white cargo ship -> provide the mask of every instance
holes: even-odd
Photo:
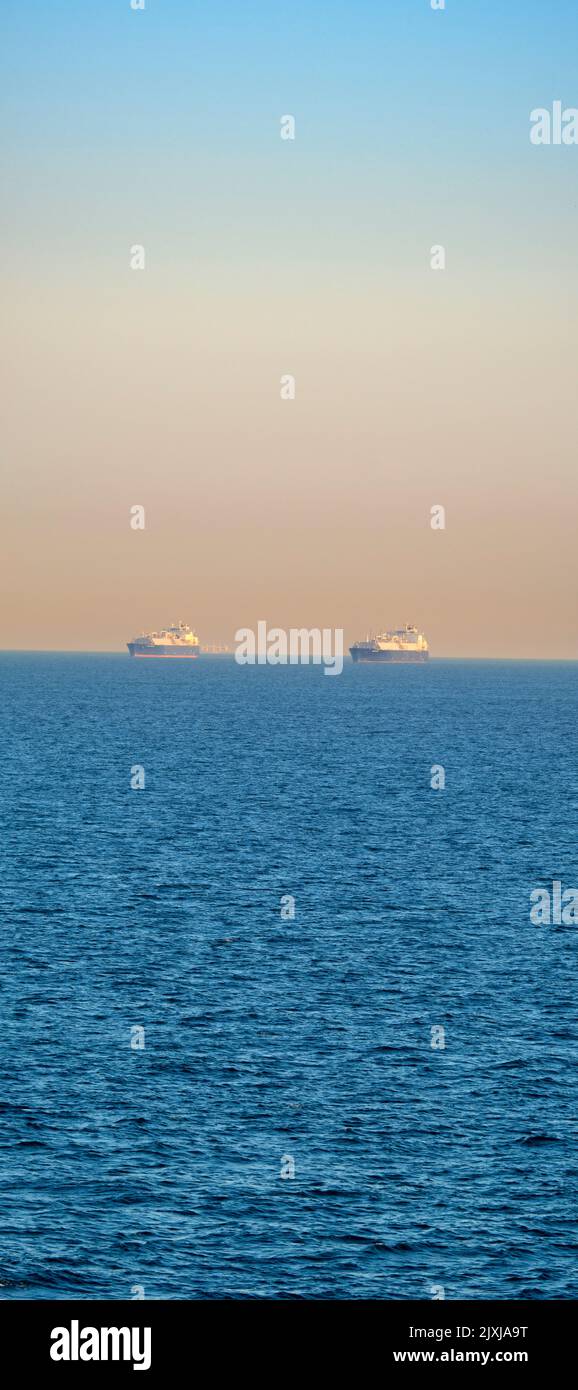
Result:
[[[349,650],[354,662],[377,662],[422,663],[428,660],[429,656],[428,642],[415,626],[407,625],[403,628],[384,632],[374,637],[369,635],[365,640],[354,643]]]
[[[199,639],[189,626],[181,621],[171,627],[162,631],[147,633],[135,638],[127,643],[128,649],[131,657],[142,658],[198,658],[201,650]]]

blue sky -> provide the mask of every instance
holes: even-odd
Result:
[[[8,118],[22,138],[46,140],[56,132],[70,144],[100,133],[103,143],[114,134],[115,121],[131,119],[147,139],[184,146],[203,119],[203,137],[210,145],[247,136],[266,142],[279,110],[295,110],[315,150],[356,145],[361,132],[368,147],[381,148],[383,135],[427,146],[450,133],[455,150],[491,137],[506,152],[529,107],[560,96],[568,105],[578,101],[578,77],[575,58],[578,33],[578,6],[571,0],[449,0],[446,12],[432,12],[426,0],[294,0],[290,3],[256,0],[149,0],[145,12],[132,12],[127,0],[71,4],[69,0],[5,0],[2,19],[3,81]]]
[[[464,249],[478,237],[477,256],[492,237],[505,206],[513,245],[548,236],[553,204],[560,255],[572,259],[575,228],[570,160],[578,161],[578,150],[538,152],[528,144],[528,111],[557,98],[578,105],[578,7],[570,0],[449,0],[446,12],[432,12],[426,0],[296,0],[296,4],[249,0],[148,0],[145,12],[133,12],[126,0],[71,5],[70,0],[7,0],[2,25],[6,184],[8,189],[8,242],[17,256],[37,241],[38,222],[44,220],[51,257],[72,256],[79,239],[104,255],[116,223],[155,237],[173,258],[186,253],[192,231],[206,255],[227,247],[227,228],[234,220],[240,255],[267,254],[277,227],[276,200],[286,203],[287,179],[295,177],[294,208],[283,212],[295,248],[301,242],[315,261],[331,241],[345,261],[357,251],[375,259],[391,225],[406,223],[420,238],[422,215],[429,225],[452,221]],[[289,111],[297,118],[297,141],[279,156],[279,116]],[[349,240],[346,226],[354,221],[356,238]]]

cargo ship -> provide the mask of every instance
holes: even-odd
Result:
[[[403,628],[384,632],[374,637],[369,635],[365,640],[354,643],[350,648],[350,653],[354,662],[424,663],[430,657],[427,639],[412,625],[407,625]]]
[[[131,657],[142,658],[174,658],[197,659],[201,651],[199,639],[189,626],[181,621],[171,627],[162,631],[147,633],[135,638],[127,643],[129,653]]]

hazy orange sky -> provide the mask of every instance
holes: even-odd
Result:
[[[8,216],[3,377],[5,381],[1,647],[119,651],[133,634],[183,618],[205,642],[228,641],[244,625],[345,627],[347,643],[371,629],[413,621],[429,638],[432,656],[578,657],[575,193],[578,149],[535,148],[528,139],[529,111],[558,97],[578,101],[578,85],[561,34],[551,35],[544,6],[531,7],[519,42],[494,0],[468,16],[391,6],[292,6],[285,17],[268,6],[216,6],[228,24],[192,18],[178,0],[178,33],[161,9],[121,13],[108,2],[49,27],[51,5],[14,8],[8,27],[13,71],[8,89]],[[296,140],[281,141],[278,122],[285,111],[296,114]],[[447,270],[430,270],[430,246],[446,246]],[[446,531],[431,531],[430,507],[446,506]],[[296,376],[296,400],[280,400],[280,377]],[[146,270],[130,270],[130,247],[145,245]],[[146,507],[146,530],[130,529],[130,507]],[[323,26],[332,10],[331,42]],[[504,61],[504,27],[512,46]]]

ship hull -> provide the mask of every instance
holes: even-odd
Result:
[[[149,647],[141,647],[136,643],[127,643],[130,656],[139,659],[160,659],[164,658],[194,660],[198,659],[200,654],[200,647],[187,648],[174,645],[158,645],[153,648]]]
[[[351,647],[350,652],[353,662],[400,664],[424,664],[429,658],[429,651],[410,652],[383,650],[367,650]]]

